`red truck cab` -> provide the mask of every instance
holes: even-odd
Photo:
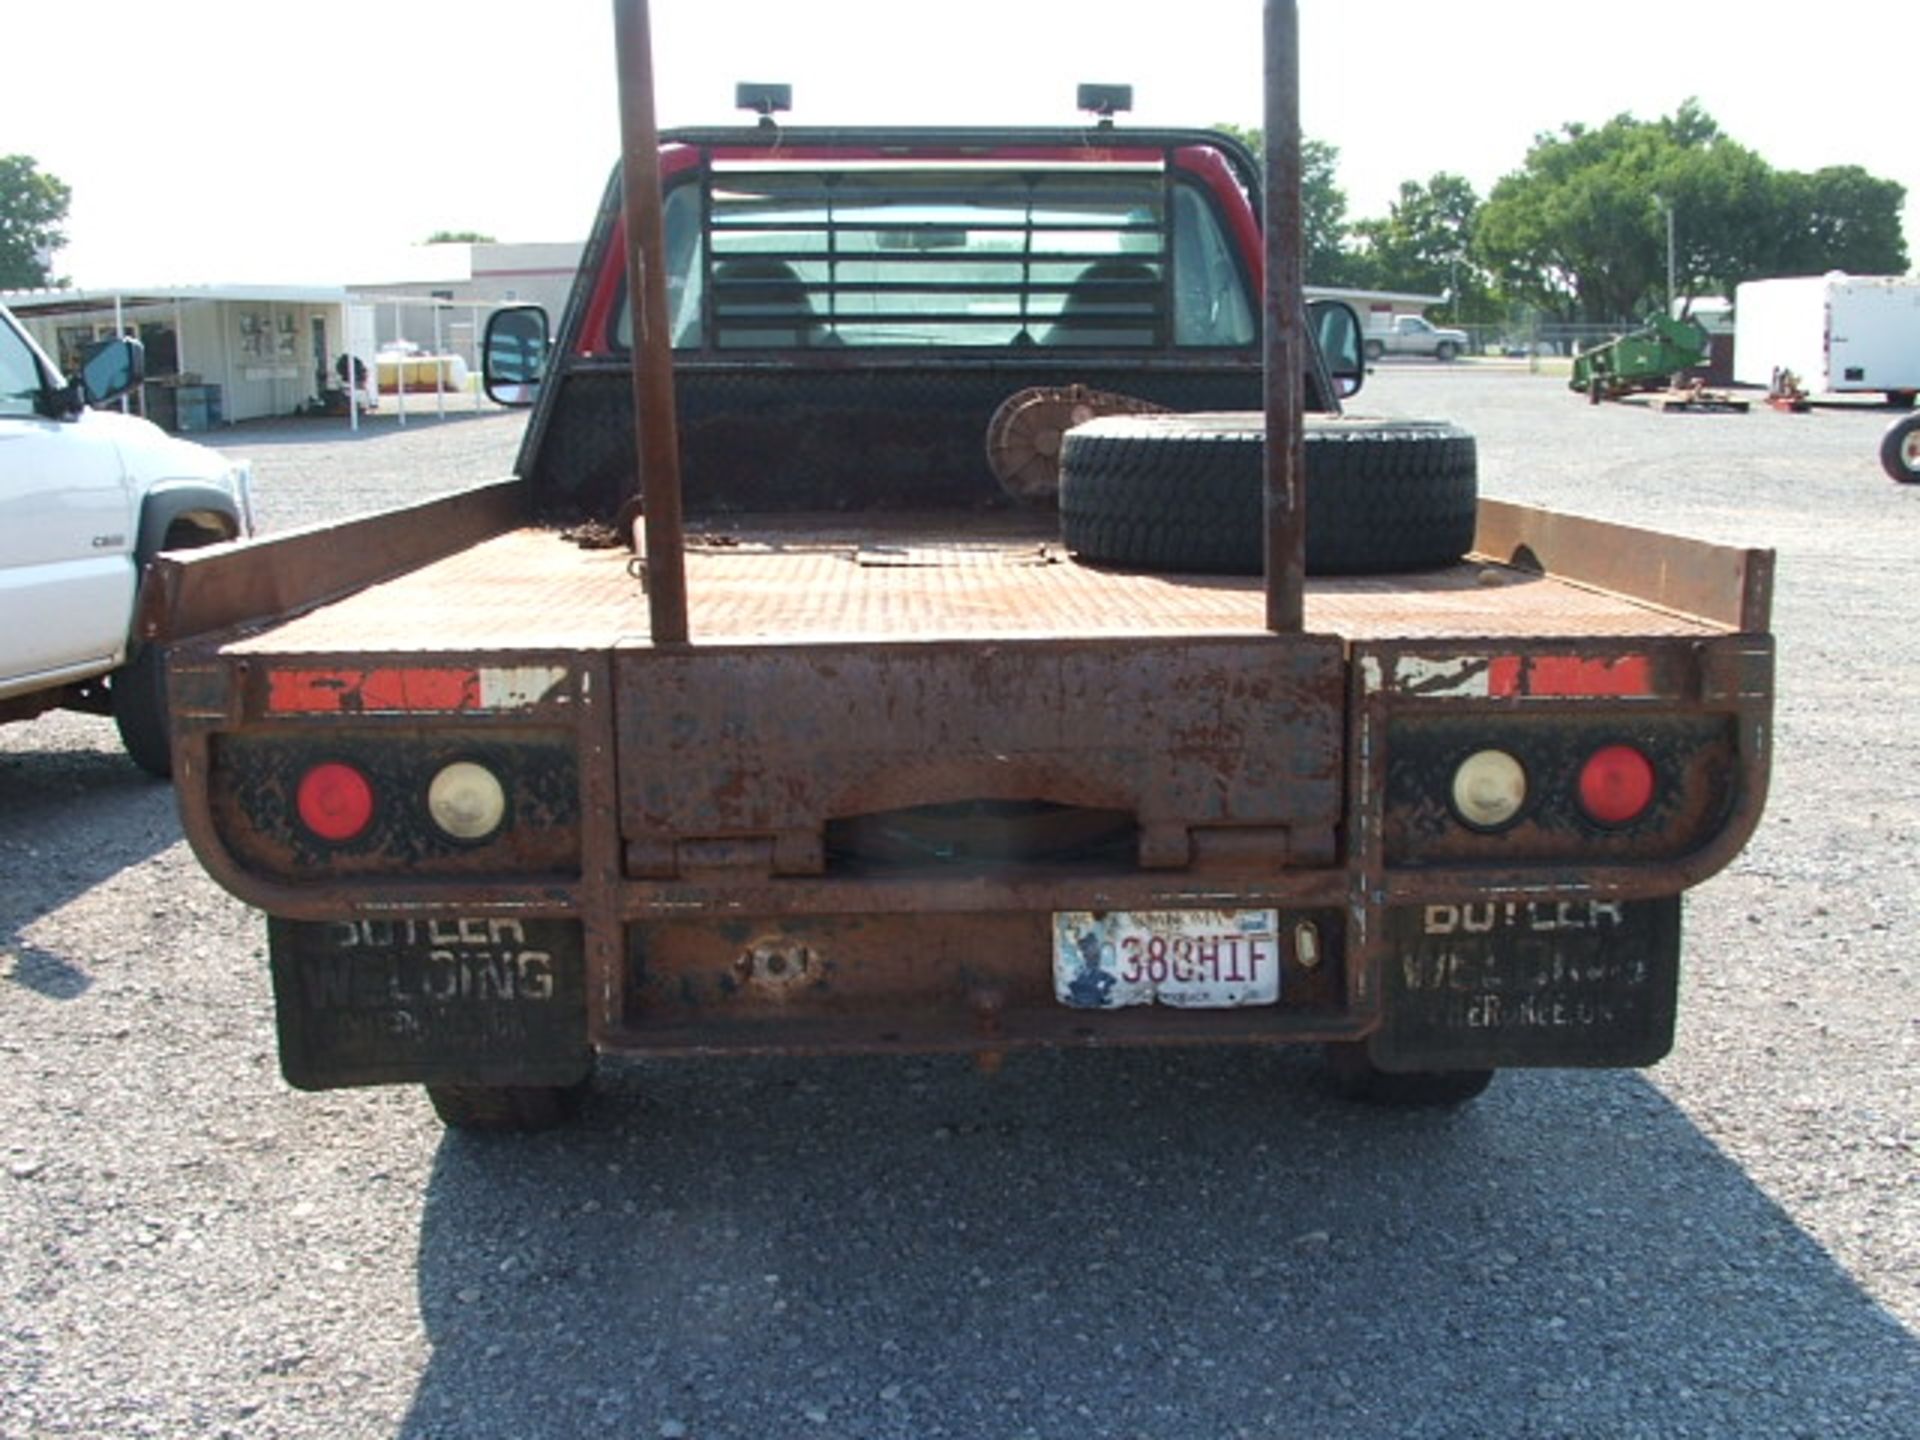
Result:
[[[690,513],[999,507],[1009,502],[979,454],[992,417],[1009,396],[1029,388],[1075,384],[1180,411],[1248,410],[1261,404],[1259,183],[1250,155],[1230,137],[1201,131],[783,129],[671,131],[660,147],[665,272],[685,501]],[[544,513],[560,521],[610,513],[634,485],[625,420],[631,353],[625,229],[615,175],[554,346],[566,373],[563,398],[535,414],[520,460]],[[1330,380],[1317,370],[1307,378],[1309,409],[1338,409]],[[848,465],[848,445],[857,444],[865,463]]]

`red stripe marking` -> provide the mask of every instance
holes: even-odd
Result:
[[[1541,697],[1649,696],[1654,693],[1651,662],[1645,654],[1605,658],[1573,656],[1494,657],[1489,666],[1489,693],[1499,698],[1520,695]]]
[[[269,673],[267,707],[270,713],[317,714],[368,712],[445,712],[480,708],[480,678],[477,670],[442,668],[385,668],[362,671],[336,670],[278,670]]]

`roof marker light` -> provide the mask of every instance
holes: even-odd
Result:
[[[761,126],[770,128],[775,125],[774,114],[792,110],[792,90],[790,84],[741,82],[736,85],[735,107],[758,114]]]
[[[1077,105],[1080,110],[1094,114],[1102,128],[1111,128],[1114,114],[1132,111],[1132,85],[1119,84],[1082,83],[1077,88]]]

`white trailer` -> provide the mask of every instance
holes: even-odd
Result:
[[[1823,276],[1771,279],[1740,284],[1735,295],[1735,381],[1774,388],[1781,371],[1790,371],[1799,389],[1809,394],[1883,392],[1894,403],[1911,404],[1920,390],[1920,281],[1901,277],[1862,277],[1833,272]]]

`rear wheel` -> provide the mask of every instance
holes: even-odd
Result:
[[[1880,455],[1883,468],[1891,478],[1902,483],[1920,483],[1920,414],[1914,414],[1897,421],[1888,428],[1881,442]]]
[[[1264,417],[1257,413],[1109,417],[1067,431],[1062,449],[1060,506],[1063,542],[1084,561],[1142,570],[1257,575],[1264,569]],[[1312,574],[1365,574],[1436,568],[1456,562],[1472,543],[1477,495],[1476,454],[1473,437],[1446,422],[1309,416],[1306,423],[1306,568]]]
[[[426,1085],[425,1090],[439,1118],[447,1128],[484,1133],[526,1133],[556,1128],[577,1117],[591,1088],[591,1076],[567,1086],[500,1086]]]
[[[160,646],[149,644],[130,651],[129,660],[109,677],[108,685],[111,709],[123,746],[131,759],[151,776],[162,779],[171,778],[171,741],[165,678],[165,656]],[[180,516],[168,528],[159,549],[173,551],[196,548],[231,538],[239,526],[230,516]]]
[[[163,652],[157,645],[145,645],[111,677],[108,688],[112,714],[125,751],[140,768],[157,779],[168,779],[171,775],[170,726],[168,722]]]
[[[1379,360],[1384,356],[1385,350],[1383,342],[1371,339],[1364,342],[1363,350],[1366,359],[1372,361]]]
[[[1343,1098],[1367,1103],[1408,1108],[1437,1108],[1458,1106],[1476,1098],[1489,1087],[1496,1072],[1492,1069],[1443,1071],[1392,1072],[1379,1069],[1370,1058],[1365,1042],[1343,1042],[1325,1046],[1326,1067],[1334,1088]]]

